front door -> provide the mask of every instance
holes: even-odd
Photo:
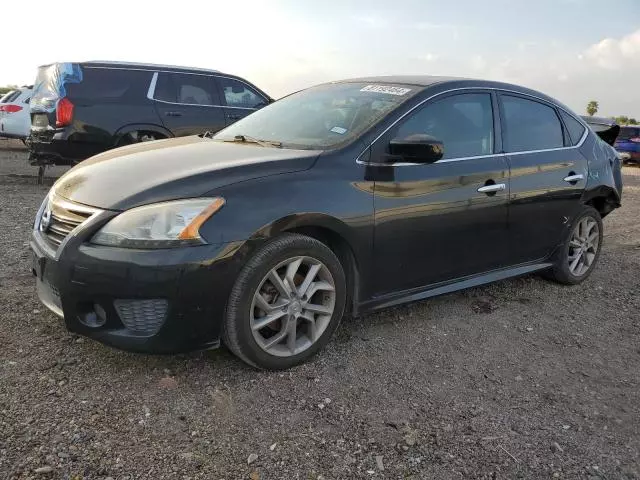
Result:
[[[224,109],[221,105],[217,88],[214,77],[208,75],[160,72],[157,79],[153,97],[158,114],[165,127],[171,131],[176,137],[199,134],[207,131],[216,132],[225,127]]]
[[[562,241],[563,235],[580,208],[582,195],[587,181],[588,169],[587,161],[577,146],[581,141],[586,129],[577,120],[550,104],[532,98],[510,94],[500,94],[504,148],[507,153],[511,171],[511,185],[509,211],[510,244],[510,262],[514,264],[540,260],[549,256]]]
[[[485,90],[439,97],[412,113],[387,132],[372,145],[370,162],[383,165],[389,159],[389,143],[394,139],[408,139],[415,135],[428,135],[444,142],[444,157],[433,164],[409,164],[403,163],[375,168],[377,177],[374,188],[375,228],[374,239],[377,294],[382,295],[397,290],[413,289],[479,273],[505,266],[507,245],[507,202],[509,187],[508,166],[504,155],[495,153],[500,151],[499,127],[494,116],[495,96]]]

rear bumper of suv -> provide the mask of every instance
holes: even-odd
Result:
[[[29,163],[32,165],[73,165],[100,152],[105,150],[104,146],[91,143],[74,141],[72,137],[68,133],[66,129],[36,129],[32,128],[29,137],[25,140],[30,150]]]

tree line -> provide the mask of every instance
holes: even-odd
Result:
[[[609,117],[611,118],[621,125],[638,125],[638,122],[635,118],[624,115],[619,115],[621,116]],[[592,100],[587,103],[586,111],[589,116],[594,116],[598,112],[599,106],[598,101]]]

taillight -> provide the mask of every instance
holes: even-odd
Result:
[[[68,125],[72,122],[73,113],[74,105],[70,100],[65,97],[59,100],[56,111],[56,127],[62,127]]]
[[[6,104],[4,105],[0,105],[0,111],[10,113],[14,113],[22,110],[23,107],[22,107],[18,105],[10,104]]]
[[[636,143],[640,143],[640,137],[633,137],[628,140],[631,142]]]

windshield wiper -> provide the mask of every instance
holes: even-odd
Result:
[[[263,140],[257,139],[247,135],[237,135],[231,140],[226,140],[224,141],[231,142],[250,143],[254,143],[264,147],[278,147],[278,148],[282,147],[282,143],[277,141]]]

